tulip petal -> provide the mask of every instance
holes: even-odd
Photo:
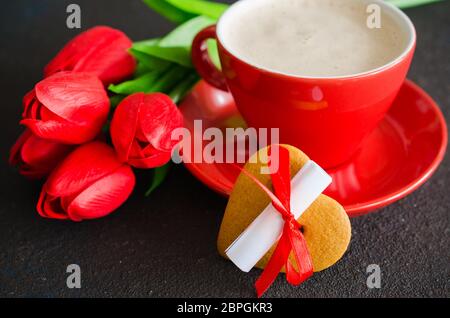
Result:
[[[125,98],[117,107],[114,112],[113,118],[111,122],[110,129],[111,138],[119,159],[124,162],[127,162],[128,160],[134,137],[135,137],[138,123],[138,118],[141,106],[143,102],[145,94],[141,93],[136,93]]]
[[[146,94],[145,99],[139,115],[140,124],[140,128],[150,144],[155,148],[162,151],[170,152],[177,142],[177,141],[172,140],[171,135],[172,131],[177,128],[183,127],[183,116],[177,107],[168,96],[160,93]]]
[[[166,164],[170,161],[171,157],[171,153],[165,152],[159,152],[148,157],[140,158],[131,158],[127,161],[131,166],[142,169],[148,169],[153,168],[160,167]]]
[[[101,129],[101,125],[97,124],[93,125],[83,124],[74,124],[63,120],[59,121],[51,120],[53,121],[46,121],[31,119],[24,119],[20,121],[20,123],[30,129],[36,136],[53,141],[68,144],[80,144],[86,141],[94,139],[97,136]]]
[[[158,150],[148,143],[142,148],[141,143],[135,139],[132,146],[128,160],[128,163],[134,167],[144,169],[159,167],[165,164],[170,161],[171,157],[171,153]]]
[[[26,178],[32,180],[37,180],[41,179],[45,177],[50,173],[52,172],[46,169],[44,170],[39,170],[39,168],[30,167],[26,166],[24,166],[20,168],[19,173]]]
[[[53,113],[69,122],[82,123],[100,120],[106,120],[110,106],[108,97],[103,85],[99,79],[93,75],[88,73],[63,72],[59,72],[39,82],[35,87],[35,92],[37,100],[45,107]]]
[[[30,108],[35,101],[36,99],[35,93],[34,89],[33,89],[25,95],[23,99],[23,103],[24,109],[22,115],[23,117],[27,117],[30,112]]]
[[[144,148],[149,145],[147,141],[143,142],[137,137],[133,140],[131,150],[130,148],[129,158],[144,158],[145,156],[143,149]]]
[[[23,97],[23,104],[26,105],[28,104],[36,97],[34,89],[30,91]]]
[[[70,41],[45,68],[44,73],[46,77],[51,75],[57,72],[64,71],[91,72],[100,78],[105,85],[112,83],[118,82],[133,74],[136,64],[134,58],[128,53],[128,49],[132,47],[132,42],[125,34],[118,30],[104,26],[97,26],[86,31],[80,34]]]
[[[64,220],[65,219],[69,219],[67,215],[60,205],[60,198],[49,195],[46,192],[45,185],[42,190],[36,207],[38,212],[42,217],[56,219]]]
[[[82,191],[72,202],[68,208],[68,215],[71,219],[76,221],[84,219],[93,219],[102,217],[107,215],[116,209],[126,201],[131,193],[135,185],[135,177],[131,169],[128,165],[123,165],[115,171],[108,175],[100,179]]]
[[[84,61],[94,54],[98,47],[105,46],[112,39],[111,36],[112,35],[111,28],[103,26],[98,26],[81,33],[68,42],[52,60],[47,65],[44,70],[45,78],[57,72],[63,71],[78,70],[82,67]]]
[[[107,175],[118,169],[122,164],[117,158],[113,149],[109,146],[102,142],[94,141],[80,146],[67,156],[65,160],[55,169],[49,177],[46,183],[46,190],[48,194],[57,197],[63,197],[76,194]]]
[[[70,152],[74,148],[70,146],[54,142],[40,138],[32,134],[30,130],[25,130],[11,149],[10,153],[9,162],[11,165],[18,166],[20,174],[31,179],[39,179],[49,174]]]
[[[103,83],[107,84],[120,82],[131,76],[134,72],[136,67],[136,62],[133,56],[128,51],[132,46],[132,41],[122,34],[123,35],[108,43],[108,46],[98,49],[90,59],[86,59],[84,64],[78,68],[86,72],[95,73]]]
[[[151,168],[160,166],[166,164],[170,159],[172,149],[179,141],[172,141],[171,136],[173,129],[183,126],[183,118],[176,106],[167,95],[157,93],[153,94],[136,93],[128,97],[121,102],[116,109],[111,124],[111,137],[120,160],[127,162],[133,166],[139,168]]]
[[[68,153],[74,148],[71,146],[54,142],[40,138],[31,134],[26,143],[24,143],[21,152],[21,159],[23,163],[27,164],[36,168],[41,168],[50,172],[62,159],[68,155]]]
[[[19,139],[18,142],[11,151],[10,163],[18,166],[20,174],[29,178],[38,179],[47,175],[72,151],[73,147],[71,146],[54,142],[34,136],[29,130],[26,130]],[[16,149],[18,145],[21,149]]]
[[[30,118],[37,119],[40,117],[40,113],[42,108],[42,106],[36,99],[31,105],[30,109],[29,107],[29,112],[28,117]]]
[[[25,130],[20,136],[17,140],[15,144],[13,146],[10,151],[9,162],[10,165],[14,166],[18,164],[22,161],[21,158],[21,151],[22,147],[32,134],[29,130]]]

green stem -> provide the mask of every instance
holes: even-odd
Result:
[[[175,104],[178,104],[191,89],[199,79],[199,76],[194,71],[193,73],[188,75],[185,79],[172,89],[170,93],[168,94],[171,98]]]
[[[171,161],[163,166],[155,168],[153,171],[153,177],[152,182],[149,188],[145,194],[148,197],[155,189],[159,187],[166,178],[169,172],[171,165]]]
[[[178,82],[182,80],[186,75],[191,70],[185,67],[175,65],[170,68],[166,73],[161,76],[151,88],[151,89],[146,91],[146,93],[160,92],[164,93],[168,93],[172,88],[176,86]]]
[[[444,0],[389,0],[388,2],[402,9],[404,9],[422,5],[429,4],[442,1]]]

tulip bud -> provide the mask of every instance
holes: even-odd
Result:
[[[135,177],[131,168],[118,160],[113,148],[101,142],[95,141],[80,146],[69,155],[50,175],[41,192],[37,207],[38,213],[44,217],[58,219],[69,219],[74,221],[99,218],[109,214],[125,202],[133,190],[135,183]]]
[[[24,106],[23,119],[20,123],[28,127],[37,137],[67,144],[80,144],[92,140],[97,136],[106,120],[110,109],[110,103],[106,92],[100,80],[93,75],[86,73],[60,72],[49,77],[36,84],[35,88],[26,95],[23,100]]]
[[[103,82],[105,86],[122,81],[133,74],[136,66],[135,60],[128,52],[132,45],[132,41],[121,31],[105,26],[97,26],[86,31],[78,35],[65,45],[65,46],[45,68],[44,73],[45,77],[61,71],[88,72],[94,74]]]
[[[168,96],[160,93],[149,94],[137,93],[126,97],[118,106],[115,111],[111,124],[111,137],[117,153],[120,160],[138,168],[152,168],[161,166],[165,164],[170,160],[172,151],[178,141],[171,139],[172,130],[183,126],[183,116],[176,106]]]
[[[20,174],[31,179],[38,179],[47,176],[69,153],[73,150],[73,146],[58,143],[40,138],[34,135],[27,129],[18,139],[12,148],[11,147],[9,162],[10,164],[18,167]]]

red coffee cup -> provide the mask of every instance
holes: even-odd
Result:
[[[200,32],[193,41],[192,54],[193,62],[200,75],[210,84],[223,90],[231,92],[239,110],[250,127],[259,128],[280,128],[280,142],[298,147],[324,168],[332,168],[348,160],[358,149],[362,141],[377,125],[387,112],[404,81],[413,57],[416,44],[416,34],[412,22],[401,10],[381,0],[354,0],[364,1],[368,4],[378,4],[383,14],[389,14],[397,23],[407,38],[407,44],[402,53],[384,66],[363,73],[339,77],[304,77],[285,74],[254,65],[250,62],[238,57],[223,39],[223,34],[237,10],[248,9],[256,0],[241,0],[230,7],[221,18],[216,26],[210,26]],[[211,61],[208,54],[206,43],[208,39],[217,39],[222,71],[218,70]]]

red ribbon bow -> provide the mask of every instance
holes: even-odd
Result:
[[[261,297],[274,281],[284,265],[285,268],[287,281],[292,285],[297,286],[314,274],[311,257],[308,251],[305,239],[301,231],[301,225],[298,223],[290,209],[291,180],[290,175],[290,162],[288,149],[282,147],[278,147],[278,151],[269,153],[270,159],[269,167],[273,186],[275,194],[273,193],[255,177],[241,168],[241,171],[253,180],[270,198],[274,207],[282,216],[285,221],[282,234],[279,240],[275,250],[261,275],[256,282],[255,285],[258,297]],[[272,156],[274,153],[278,154],[279,163],[275,169]],[[298,270],[296,270],[289,258],[292,251]]]

